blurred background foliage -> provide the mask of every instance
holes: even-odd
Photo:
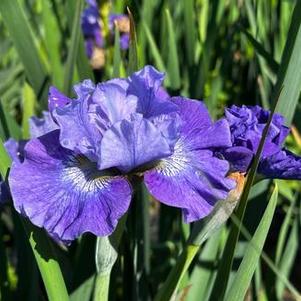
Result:
[[[272,95],[284,48],[288,39],[294,8],[297,2],[292,0],[187,0],[183,1],[167,0],[138,0],[127,1],[115,0],[111,1],[100,1],[101,16],[105,25],[110,13],[126,13],[126,7],[130,8],[135,21],[137,36],[139,66],[151,64],[166,74],[165,86],[171,95],[181,95],[204,100],[214,119],[221,117],[225,106],[233,104],[258,104],[266,108],[271,108]],[[111,78],[116,75],[126,76],[129,56],[116,45],[106,47],[104,68],[93,71],[86,56],[80,29],[80,13],[85,5],[84,1],[64,0],[0,0],[0,137],[3,142],[9,137],[24,139],[29,137],[28,118],[33,115],[39,116],[46,109],[49,84],[72,96],[72,84],[89,77],[98,82]],[[152,300],[160,284],[165,280],[189,234],[189,226],[182,223],[179,212],[149,200],[142,214],[134,210],[130,213],[142,219],[141,230],[129,225],[120,245],[120,255],[111,277],[110,300]],[[279,191],[276,210],[259,261],[246,294],[246,300],[296,300],[301,289],[300,229],[301,221],[300,183],[296,181],[277,181]],[[46,296],[35,261],[19,220],[13,210],[8,206],[1,209],[0,242],[0,267],[1,295],[3,300],[46,300]],[[219,292],[219,283],[215,282],[217,272],[221,273],[221,258],[234,217],[217,233],[206,242],[180,285],[178,300],[223,300],[225,292]],[[95,238],[87,234],[67,249],[54,245],[72,301],[92,299],[95,274],[94,254]],[[226,284],[229,291],[247,249],[254,245],[251,239],[263,216],[274,186],[273,181],[265,180],[253,186],[250,196],[239,241],[235,251],[233,266]],[[300,101],[295,108],[285,116],[294,116],[292,134],[288,142],[292,150],[301,155],[301,136]],[[141,239],[133,243],[130,239],[134,235]],[[143,256],[137,260],[135,250]],[[294,21],[299,29],[300,21]],[[301,68],[296,66],[297,75]]]

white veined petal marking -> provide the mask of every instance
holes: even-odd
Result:
[[[92,162],[85,157],[80,155],[77,156],[71,156],[64,162],[64,166],[61,173],[61,177],[62,181],[67,182],[71,187],[79,192],[94,193],[98,190],[101,190],[109,186],[108,181],[112,178],[102,171],[98,171],[96,163]]]
[[[172,177],[177,175],[186,168],[190,161],[190,160],[185,153],[184,141],[181,140],[183,139],[179,139],[176,143],[174,148],[174,152],[171,156],[167,158],[161,159],[155,169],[159,171],[164,175],[170,177]]]

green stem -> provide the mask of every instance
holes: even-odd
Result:
[[[132,215],[133,219],[134,225],[135,230],[133,234],[134,246],[134,274],[135,276],[134,283],[136,295],[135,298],[138,300],[148,300],[149,291],[148,278],[150,270],[150,244],[149,227],[150,229],[149,220],[149,202],[147,190],[142,181],[137,181],[135,184],[136,191],[134,197],[133,207],[134,214]]]
[[[98,274],[96,278],[94,295],[93,300],[94,301],[107,301],[109,297],[110,276],[110,273],[104,275]]]
[[[192,261],[196,255],[200,247],[201,246],[190,244],[186,246],[186,247],[182,252],[175,265],[169,274],[167,279],[164,284],[159,291],[156,297],[155,296],[155,301],[166,301],[171,299],[172,297],[176,292],[181,281],[183,277],[187,271]]]
[[[127,215],[125,215],[120,219],[115,232],[111,236],[107,237],[97,237],[95,253],[95,262],[97,271],[94,290],[94,301],[107,301],[109,297],[110,282],[111,272],[114,265],[118,257],[118,249],[122,235],[124,231]]]

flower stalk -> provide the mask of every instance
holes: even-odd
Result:
[[[94,294],[93,301],[97,301],[101,300],[104,301],[108,300],[109,296],[109,292],[111,272],[114,265],[118,257],[118,248],[125,226],[127,215],[124,215],[119,222],[117,227],[114,233],[109,237],[98,237],[96,242],[95,259],[96,266],[97,272],[95,283]]]
[[[109,293],[110,279],[111,273],[103,275],[99,274],[96,276],[95,285],[93,301],[105,301],[109,300]]]

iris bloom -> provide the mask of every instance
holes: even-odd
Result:
[[[110,13],[108,20],[108,27],[109,31],[108,34],[102,30],[101,21],[99,10],[96,0],[86,0],[88,7],[82,12],[81,21],[81,26],[85,41],[86,52],[91,64],[94,69],[98,69],[103,67],[105,62],[105,54],[104,47],[113,44],[114,40],[115,28],[120,32],[120,47],[122,50],[126,50],[129,48],[129,44],[130,36],[129,38],[130,24],[129,19],[127,15],[123,14],[116,14]],[[105,41],[106,35],[108,38],[106,39],[107,45],[105,45]]]
[[[229,125],[225,119],[213,122],[202,102],[180,97],[169,97],[162,87],[164,75],[149,65],[125,79],[115,79],[95,85],[88,79],[74,87],[77,97],[71,100],[52,87],[49,98],[50,120],[46,123],[51,125],[47,133],[32,139],[26,143],[23,162],[14,159],[9,178],[10,186],[16,210],[28,218],[36,225],[44,228],[55,238],[66,241],[70,241],[87,231],[99,236],[109,235],[114,229],[118,221],[128,209],[132,195],[132,175],[144,176],[145,184],[151,194],[163,203],[175,207],[181,208],[186,222],[192,222],[209,214],[218,200],[226,199],[230,190],[235,187],[236,182],[227,177],[229,166],[228,162],[215,156],[215,150],[231,147],[231,139]],[[48,128],[44,122],[44,129]],[[42,125],[35,123],[38,127]]]
[[[104,46],[104,42],[103,37],[101,33],[100,18],[100,16],[96,0],[87,0],[88,5],[89,5],[83,12],[81,18],[81,24],[83,35],[84,35],[86,51],[88,57],[91,58],[93,54],[94,49],[97,48],[101,48]]]
[[[223,152],[224,157],[230,162],[232,172],[233,171],[247,172],[258,148],[263,131],[268,121],[270,112],[258,106],[241,106],[243,107],[233,106],[226,110],[225,115],[230,127],[233,146]],[[271,125],[267,135],[259,163],[258,172],[262,177],[267,178],[292,179],[301,179],[301,158],[283,147],[284,142],[289,133],[289,128],[284,125],[284,117],[276,112],[273,117]]]
[[[126,50],[129,48],[130,34],[129,36],[130,28],[130,22],[128,16],[124,14],[110,14],[109,19],[109,29],[112,35],[114,36],[115,27],[115,23],[117,28],[120,32],[120,47],[122,50]]]

